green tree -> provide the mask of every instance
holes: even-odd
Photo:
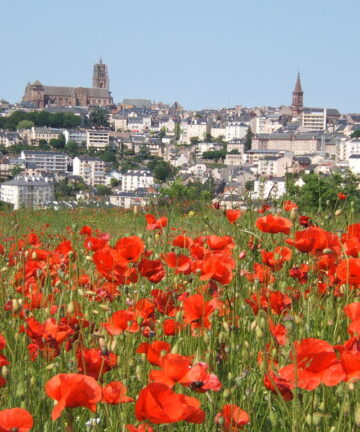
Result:
[[[90,112],[89,116],[89,120],[90,126],[98,128],[102,128],[101,127],[105,128],[109,126],[108,117],[108,111],[102,108],[98,107],[96,108]]]
[[[175,139],[177,142],[180,138],[182,131],[181,127],[179,122],[176,122],[175,125]]]
[[[159,138],[161,139],[165,136],[167,132],[166,127],[162,127],[160,131],[159,132]]]
[[[120,182],[119,180],[115,178],[111,178],[110,182],[110,186],[112,187],[116,187],[119,186]]]
[[[191,137],[190,139],[191,145],[194,145],[199,143],[200,141],[199,142],[199,137],[195,136],[197,137]]]
[[[80,153],[80,149],[79,144],[75,141],[70,140],[66,143],[65,147],[66,151],[72,156],[76,156]]]
[[[213,142],[213,138],[211,134],[212,133],[207,132],[205,136],[205,141],[208,142]]]
[[[96,186],[96,191],[97,195],[103,196],[107,196],[111,194],[111,188],[108,187],[104,185],[100,184]]]
[[[34,125],[34,122],[33,122],[29,120],[21,120],[17,125],[17,130],[31,129]]]
[[[351,135],[350,137],[353,138],[359,138],[360,136],[360,129],[356,129]]]
[[[50,142],[50,146],[56,149],[64,149],[65,147],[65,136],[62,134],[61,133],[57,139],[51,139]]]
[[[247,151],[251,149],[252,144],[252,140],[253,134],[250,127],[249,127],[245,137],[245,141],[244,150]]]

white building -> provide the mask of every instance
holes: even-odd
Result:
[[[122,177],[122,181],[121,190],[126,192],[127,191],[134,191],[140,188],[146,188],[150,187],[154,185],[154,178],[150,171],[146,170],[128,170]]]
[[[111,164],[105,162],[98,158],[94,158],[83,156],[79,157],[75,157],[73,160],[73,175],[82,177],[87,185],[91,186],[102,185],[106,185],[106,177],[108,168]]]
[[[307,108],[303,110],[302,117],[302,128],[313,131],[322,131],[326,130],[326,109]]]
[[[109,143],[110,141],[109,136],[109,132],[107,131],[95,130],[87,130],[86,132],[87,136],[86,141],[87,149],[103,150],[109,147]]]
[[[356,174],[360,174],[360,154],[354,154],[349,157],[349,168],[352,173]]]
[[[350,156],[353,155],[359,155],[360,153],[360,139],[353,138],[355,139],[343,139],[336,143],[336,158],[339,160],[349,160]]]
[[[42,208],[48,203],[54,200],[54,185],[46,179],[30,177],[19,177],[6,182],[2,183],[0,187],[0,200],[13,205],[15,210],[25,207],[36,208]]]
[[[224,164],[230,166],[239,166],[243,164],[243,154],[240,153],[236,154],[228,154],[230,153],[226,154],[226,157],[224,161]]]
[[[59,152],[45,151],[37,151],[23,150],[20,155],[20,159],[24,160],[26,164],[30,162],[34,164],[35,168],[39,171],[60,172],[67,172],[68,165],[72,162],[70,158],[66,153]]]
[[[120,207],[125,208],[131,208],[135,206],[139,207],[143,207],[147,206],[150,202],[156,195],[147,193],[145,189],[139,189],[135,191],[119,192],[116,194],[110,196],[110,204]]]
[[[236,139],[241,139],[245,137],[248,131],[249,127],[250,126],[246,124],[241,122],[230,122],[226,125],[225,130],[225,139],[226,141],[230,141]]]
[[[190,120],[186,122],[181,123],[181,131],[180,142],[187,144],[191,144],[191,138],[197,137],[200,141],[205,139],[207,133],[210,133],[210,126],[206,120],[198,119]]]
[[[254,181],[254,189],[251,194],[253,200],[254,199],[266,200],[273,199],[278,199],[282,197],[286,192],[286,186],[285,179],[280,177],[275,177],[271,179],[262,179]]]
[[[286,156],[274,156],[270,155],[259,159],[258,163],[257,174],[268,177],[283,177],[288,172],[289,172],[292,165],[292,157]]]
[[[64,137],[65,135],[65,139],[66,145],[69,141],[73,141],[79,144],[81,144],[85,142],[87,142],[87,133],[86,131],[78,130],[65,130],[63,133]]]

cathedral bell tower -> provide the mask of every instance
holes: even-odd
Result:
[[[291,108],[293,116],[294,115],[300,115],[303,111],[303,94],[300,77],[300,73],[298,73],[296,82],[294,90],[292,94],[292,104]]]
[[[94,65],[93,74],[93,88],[103,88],[109,90],[109,80],[107,68],[106,64],[103,64],[101,57],[98,63]]]

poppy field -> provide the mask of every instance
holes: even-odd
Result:
[[[306,215],[290,200],[277,209],[267,206],[247,211],[206,208],[182,214],[171,208],[150,208],[146,212],[86,209],[57,212],[51,210],[1,213],[0,240],[1,325],[0,330],[0,432],[106,431],[110,432],[281,431],[352,432],[360,429],[360,226],[350,207],[334,209],[332,214]]]

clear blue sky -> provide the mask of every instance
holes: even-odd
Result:
[[[170,104],[176,100],[189,109],[214,108],[240,104],[245,106],[290,104],[297,71],[301,72],[305,105],[312,107],[332,107],[344,112],[360,112],[360,67],[359,46],[360,0],[178,0],[14,0],[8,1],[2,0],[0,10],[0,44],[1,48],[0,97],[13,102],[20,101],[27,82],[39,79],[44,85],[91,86],[93,64],[101,57],[108,66],[111,90],[116,103],[127,97],[148,98]]]

